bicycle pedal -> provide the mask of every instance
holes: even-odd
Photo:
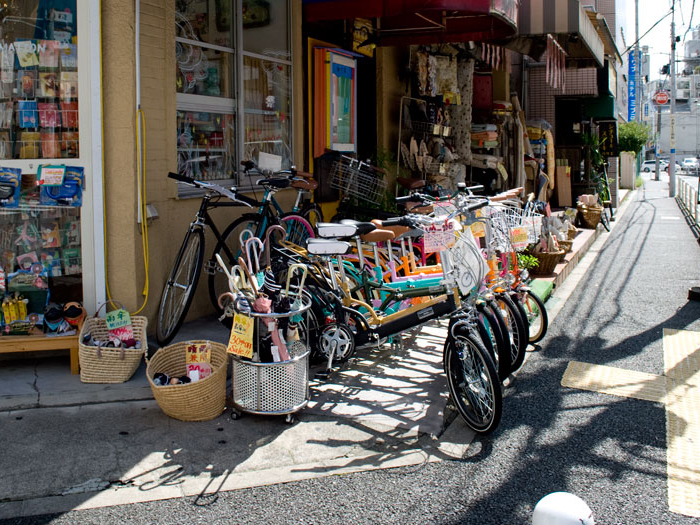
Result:
[[[214,275],[218,272],[223,272],[223,270],[219,268],[218,263],[212,260],[208,260],[205,264],[203,268],[204,273],[208,274],[209,275]]]

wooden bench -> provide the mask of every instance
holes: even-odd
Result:
[[[49,337],[42,335],[36,335],[34,336],[0,336],[0,353],[31,352],[54,350],[62,350],[66,349],[70,351],[70,364],[71,374],[79,374],[79,352],[78,335]]]

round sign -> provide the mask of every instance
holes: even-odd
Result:
[[[653,99],[656,104],[658,104],[663,105],[668,103],[670,99],[670,97],[667,91],[658,91],[653,95]]]

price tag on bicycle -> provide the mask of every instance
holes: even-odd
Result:
[[[445,221],[441,223],[433,223],[425,227],[423,239],[424,243],[424,250],[429,253],[436,252],[452,247],[455,243],[455,236],[454,225],[452,221]]]
[[[528,230],[524,227],[515,227],[510,230],[511,242],[513,248],[517,250],[526,248],[528,244]]]

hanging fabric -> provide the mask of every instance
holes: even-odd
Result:
[[[545,72],[546,81],[552,88],[557,89],[565,90],[566,62],[566,54],[564,50],[552,35],[547,35],[546,58],[546,74]]]

